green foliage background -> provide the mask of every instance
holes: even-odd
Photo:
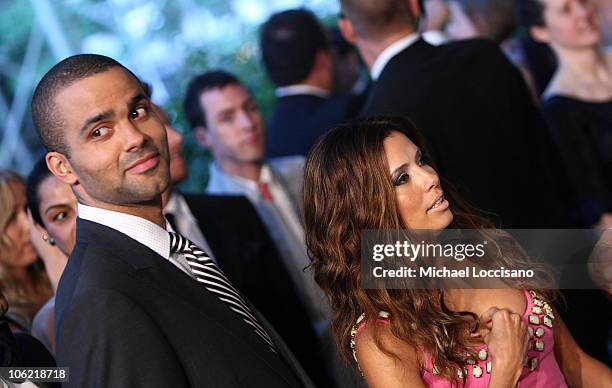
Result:
[[[302,6],[311,9],[327,24],[334,24],[338,3],[333,0],[311,1],[289,0],[110,0],[106,1],[84,0],[0,0],[0,91],[7,105],[11,105],[26,52],[27,45],[33,30],[40,29],[44,35],[45,42],[38,58],[28,97],[44,73],[60,60],[51,48],[58,34],[70,48],[70,54],[81,52],[96,52],[114,57],[154,86],[153,99],[167,110],[175,125],[185,135],[184,152],[190,168],[189,178],[181,184],[181,189],[190,192],[203,192],[207,182],[210,155],[194,143],[182,110],[182,99],[188,83],[193,76],[214,68],[222,68],[236,74],[248,86],[266,118],[274,101],[274,93],[260,62],[258,47],[258,32],[260,23],[254,15],[263,21],[273,12]],[[20,135],[34,155],[41,156],[44,152],[36,134],[28,111],[24,118]],[[48,28],[54,20],[59,27],[59,33],[50,34]],[[1,166],[15,168],[23,174],[28,172],[23,165]],[[0,141],[4,134],[4,124],[0,118]],[[191,30],[195,27],[196,37]]]

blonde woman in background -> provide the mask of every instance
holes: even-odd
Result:
[[[40,308],[52,295],[51,285],[42,265],[38,258],[30,239],[26,209],[26,199],[24,183],[21,177],[9,170],[0,170],[0,292],[4,294],[8,302],[9,308],[4,318],[9,322],[12,330],[17,331],[29,331],[33,317]]]

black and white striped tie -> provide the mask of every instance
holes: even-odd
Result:
[[[205,288],[214,294],[222,301],[233,311],[240,315],[244,322],[253,327],[255,333],[265,341],[273,352],[276,353],[275,347],[270,337],[255,317],[243,298],[227,278],[223,272],[209,256],[196,245],[181,235],[170,231],[170,240],[171,252],[182,254],[185,258],[193,275],[197,281],[203,283]]]

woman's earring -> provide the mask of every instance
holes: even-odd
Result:
[[[42,239],[50,245],[55,245],[55,240],[51,237],[49,236],[45,233],[42,234]]]

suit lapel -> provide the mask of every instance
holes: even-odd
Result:
[[[81,230],[78,236],[78,242],[101,244],[110,253],[133,266],[135,270],[135,279],[148,282],[148,286],[157,287],[160,291],[170,295],[174,298],[190,304],[201,314],[205,315],[208,319],[216,322],[220,330],[228,332],[242,340],[248,348],[272,369],[289,382],[294,381],[294,377],[289,375],[286,367],[278,356],[271,352],[267,345],[242,319],[202,285],[185,274],[173,264],[150,249],[116,230],[88,221],[78,219],[77,228]]]

